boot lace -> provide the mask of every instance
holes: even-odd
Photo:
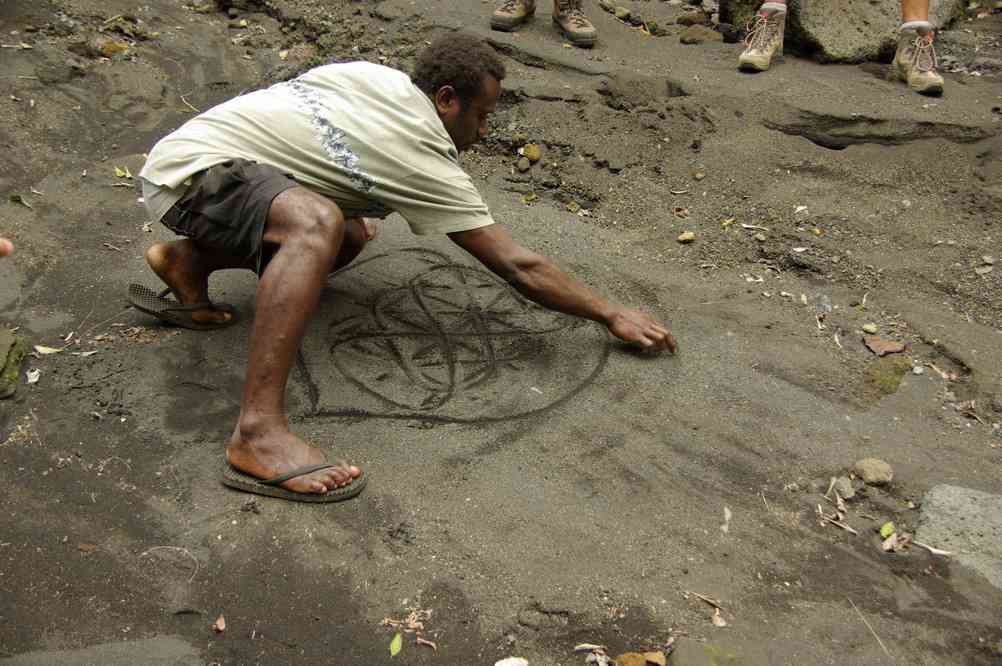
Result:
[[[752,49],[764,49],[774,37],[778,30],[781,23],[779,17],[782,12],[775,12],[768,14],[756,14],[748,23],[746,27],[747,35],[745,39],[746,46]]]
[[[561,15],[576,28],[586,28],[590,26],[590,21],[581,9],[581,0],[558,0],[557,5]]]
[[[914,67],[921,72],[928,72],[935,71],[938,65],[937,56],[933,45],[934,35],[932,32],[925,35],[918,35],[912,45],[913,51],[911,60]]]

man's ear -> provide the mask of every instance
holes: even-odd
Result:
[[[451,86],[443,86],[436,92],[434,100],[437,109],[440,115],[445,115],[451,111],[460,101],[455,89]]]

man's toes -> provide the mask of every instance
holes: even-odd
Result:
[[[353,465],[349,467],[350,473],[350,474],[353,479],[359,477],[361,474],[361,470],[357,467]]]

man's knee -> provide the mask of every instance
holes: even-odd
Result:
[[[344,239],[346,228],[346,221],[344,215],[336,205],[325,202],[319,202],[309,208],[297,223],[292,241],[304,245],[309,250],[317,251],[330,256],[336,256]]]

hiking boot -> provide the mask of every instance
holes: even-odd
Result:
[[[502,31],[511,31],[534,15],[535,11],[535,0],[505,0],[503,4],[497,9],[494,12],[491,19],[491,25],[492,29]]]
[[[937,59],[933,44],[934,34],[931,30],[923,34],[915,30],[902,30],[899,38],[897,50],[892,65],[893,71],[898,79],[907,83],[909,87],[921,94],[930,95],[939,95],[943,93],[944,81],[941,75],[936,71]]]
[[[581,8],[581,0],[555,0],[553,14],[553,22],[570,43],[577,47],[589,48],[593,46],[597,38],[597,30],[583,12]]]
[[[786,14],[785,4],[765,3],[747,27],[748,33],[745,40],[746,47],[739,57],[739,69],[743,71],[759,72],[768,70],[775,55],[782,55],[783,49]]]

